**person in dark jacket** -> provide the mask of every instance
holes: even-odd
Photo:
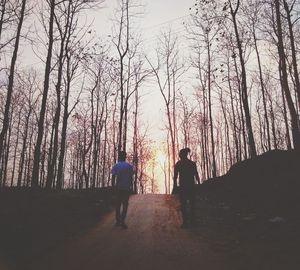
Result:
[[[194,226],[195,224],[195,179],[199,185],[200,184],[200,180],[197,169],[196,163],[187,158],[190,152],[190,148],[185,148],[180,150],[179,154],[180,160],[175,164],[174,171],[174,190],[179,189],[179,195],[181,207],[182,217],[182,223],[181,227],[186,229],[189,225]],[[177,180],[179,174],[179,187],[178,189]],[[189,204],[189,209],[187,208]]]

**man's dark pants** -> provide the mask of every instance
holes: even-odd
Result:
[[[118,189],[116,191],[116,222],[120,224],[124,223],[124,221],[126,217],[128,207],[128,203],[130,194],[130,191],[126,190]]]
[[[195,223],[195,193],[194,189],[186,189],[182,188],[179,193],[179,195],[181,207],[182,216],[183,224],[191,223],[193,226]],[[188,203],[189,205],[189,210],[188,207]]]

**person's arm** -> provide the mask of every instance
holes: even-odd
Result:
[[[130,175],[130,187],[132,193],[133,191],[133,177],[134,173],[133,166],[131,166]]]
[[[111,170],[112,176],[112,187],[115,187],[116,185],[117,170],[115,164],[112,168],[112,172]]]
[[[115,187],[116,181],[116,175],[112,174],[112,187]]]
[[[178,167],[176,163],[174,167],[174,171],[173,186],[176,187],[177,187],[177,183],[178,173]]]
[[[174,171],[173,186],[172,194],[174,195],[178,193],[178,187],[177,183],[178,173],[178,168],[175,164]]]
[[[199,183],[200,185],[200,180],[199,175],[197,169],[196,162],[195,165],[195,177],[198,185]]]

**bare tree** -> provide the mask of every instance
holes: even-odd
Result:
[[[177,46],[177,37],[172,37],[172,33],[170,29],[168,32],[163,32],[160,38],[160,42],[161,46],[156,50],[156,58],[157,63],[154,65],[148,58],[147,60],[152,70],[154,75],[161,94],[163,98],[165,106],[167,119],[167,128],[169,136],[171,148],[171,153],[169,156],[169,161],[171,160],[169,167],[168,174],[170,174],[170,168],[175,166],[176,153],[177,145],[176,146],[177,138],[176,115],[176,100],[179,80],[185,71],[183,65],[179,61],[179,52]]]
[[[54,22],[55,14],[56,0],[49,0],[48,5],[49,3],[49,13],[48,36],[48,44],[46,60],[44,78],[42,101],[39,115],[38,124],[38,131],[37,140],[35,145],[34,156],[32,176],[32,182],[31,184],[33,188],[37,188],[39,185],[39,172],[40,164],[41,150],[42,142],[44,131],[44,123],[46,112],[46,107],[48,95],[50,79],[52,55],[53,54],[54,32]]]
[[[196,56],[192,61],[193,65],[197,70],[198,77],[201,85],[201,90],[207,92],[207,100],[209,123],[210,139],[212,163],[212,176],[217,177],[217,172],[215,144],[213,118],[212,97],[212,93],[214,85],[214,81],[213,76],[215,57],[218,46],[217,48],[218,35],[220,31],[220,22],[216,13],[213,13],[216,7],[215,1],[210,1],[210,2],[202,6],[202,8],[197,10],[196,14],[192,15],[192,21],[191,26],[187,29],[193,42],[193,46]]]
[[[299,149],[300,147],[300,135],[299,122],[297,114],[292,98],[289,87],[287,70],[286,59],[286,55],[284,50],[283,37],[282,24],[281,19],[280,4],[279,0],[275,0],[274,4],[275,6],[276,27],[277,33],[278,43],[277,43],[279,59],[280,63],[280,69],[282,89],[283,89],[290,113],[292,130],[293,141],[295,149]]]
[[[250,154],[251,158],[252,157],[256,156],[256,149],[253,132],[252,126],[249,106],[248,99],[248,95],[247,78],[245,66],[245,62],[243,49],[239,31],[238,27],[237,16],[240,6],[240,0],[237,0],[235,7],[231,0],[227,3],[229,4],[229,8],[232,19],[238,52],[241,70],[241,94],[243,105],[247,130],[248,139]],[[227,4],[225,4],[224,8],[227,9]]]
[[[9,77],[8,81],[7,92],[3,122],[2,129],[0,135],[0,164],[2,155],[5,137],[6,137],[10,122],[10,117],[9,119],[10,113],[12,96],[13,94],[14,84],[15,70],[17,59],[21,34],[25,13],[25,11],[27,0],[22,0],[21,10],[16,10],[16,12],[19,12],[18,18],[19,17],[17,28],[17,31],[15,39],[14,47],[10,65]],[[4,2],[2,8],[5,8],[5,4]],[[0,173],[1,175],[2,170],[1,168]],[[1,176],[0,174],[0,178],[1,180]]]

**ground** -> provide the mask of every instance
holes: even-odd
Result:
[[[233,165],[226,175],[206,181],[194,188],[197,196],[197,227],[185,230],[180,228],[181,220],[179,203],[176,195],[132,195],[130,201],[127,222],[129,228],[125,230],[114,227],[113,194],[112,188],[54,191],[9,188],[0,190],[0,270],[54,270],[135,269],[167,269],[244,270],[261,270],[298,269],[300,264],[300,176],[299,152],[277,150],[268,152],[260,156]]]
[[[17,269],[36,270],[68,270],[85,269],[89,270],[100,269],[195,269],[217,270],[252,269],[294,269],[300,262],[298,254],[299,248],[299,231],[299,220],[291,222],[284,220],[270,221],[265,217],[256,217],[251,213],[237,213],[235,218],[229,207],[223,204],[218,206],[212,205],[199,196],[197,200],[199,225],[192,229],[180,229],[181,220],[178,201],[175,195],[133,195],[130,200],[127,222],[129,228],[125,230],[114,226],[114,211],[110,211],[105,215],[93,226],[85,232],[59,244],[55,248],[29,260]],[[0,270],[12,270],[7,267]]]

